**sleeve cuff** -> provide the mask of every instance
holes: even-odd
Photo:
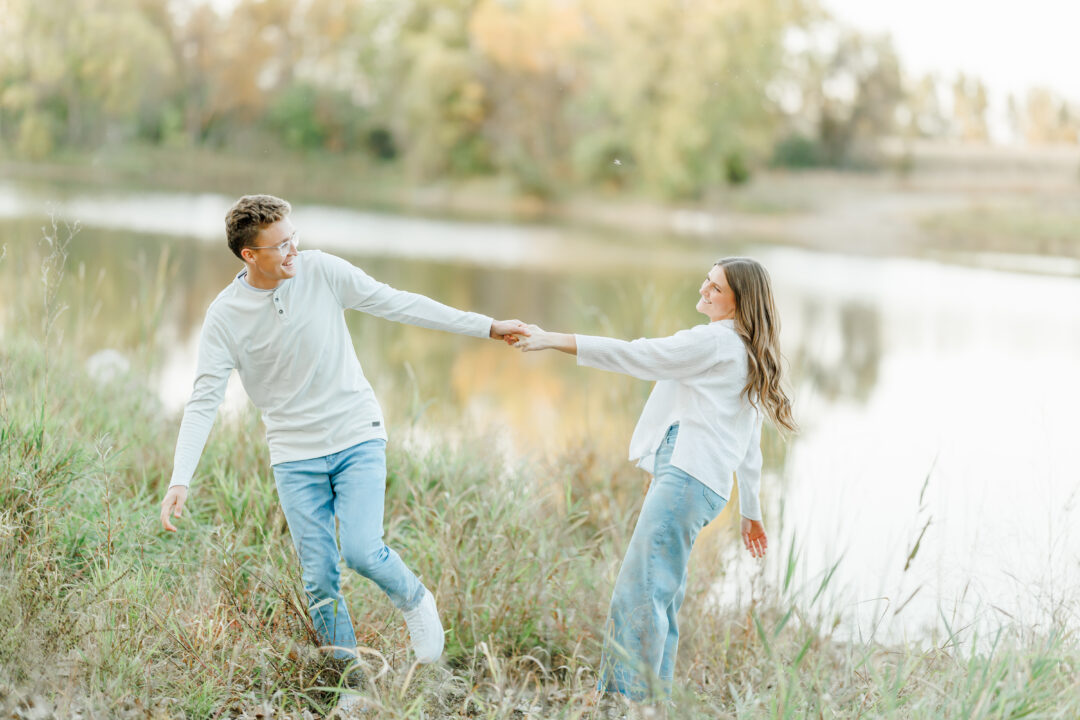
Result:
[[[763,519],[759,499],[756,494],[751,498],[748,492],[745,496],[740,486],[740,513],[742,517],[760,522]]]
[[[481,315],[478,315],[476,337],[481,338],[490,338],[492,326],[494,322],[494,318]]]
[[[574,334],[577,351],[576,356],[576,362],[578,366],[589,367],[600,369],[607,369],[597,364],[596,355],[601,344],[606,338],[586,335]]]

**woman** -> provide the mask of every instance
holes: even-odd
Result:
[[[578,364],[657,381],[633,433],[629,458],[654,475],[613,591],[601,665],[600,690],[639,702],[669,697],[678,643],[677,615],[686,587],[688,557],[698,532],[720,513],[730,496],[733,472],[739,480],[742,540],[753,557],[764,558],[767,542],[758,496],[761,468],[760,433],[765,414],[782,429],[795,430],[790,401],[782,389],[778,325],[768,274],[758,262],[745,258],[727,258],[715,263],[702,283],[696,307],[710,321],[665,338],[625,341],[609,338],[547,332],[533,325],[515,344],[523,351],[554,349],[578,356]]]

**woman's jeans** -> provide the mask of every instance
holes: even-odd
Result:
[[[697,535],[724,507],[727,500],[670,463],[678,428],[677,424],[670,428],[656,455],[655,474],[646,496],[613,592],[606,631],[599,684],[600,691],[620,693],[638,702],[670,696],[679,636],[677,618],[686,588],[688,558]]]
[[[273,465],[278,494],[302,568],[302,578],[315,628],[325,643],[335,647],[335,656],[342,658],[352,657],[356,642],[353,628],[340,588],[339,561],[343,558],[347,566],[376,583],[397,607],[406,610],[416,607],[423,597],[424,587],[395,552],[383,544],[383,522],[386,469],[385,440],[375,439],[327,456]],[[340,530],[340,554],[335,529],[335,516]]]

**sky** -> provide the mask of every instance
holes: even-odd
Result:
[[[820,0],[838,18],[861,30],[891,34],[905,70],[914,75],[935,72],[950,78],[961,72],[980,77],[993,94],[1004,100],[1009,92],[1023,98],[1028,88],[1038,85],[1048,87],[1073,102],[1080,103],[1080,0]]]

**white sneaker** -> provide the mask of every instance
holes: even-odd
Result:
[[[435,662],[441,656],[444,646],[444,631],[438,615],[434,597],[429,590],[425,589],[423,598],[415,608],[404,612],[405,618],[410,635],[412,647],[420,663],[426,664]]]
[[[339,682],[337,703],[328,717],[342,720],[353,718],[367,717],[373,707],[362,694],[365,683],[365,676],[362,668],[357,662],[352,662],[343,669]]]
[[[358,718],[368,714],[370,708],[365,701],[364,697],[355,693],[343,693],[339,695],[338,702],[329,717],[339,720],[346,720],[352,718]]]

